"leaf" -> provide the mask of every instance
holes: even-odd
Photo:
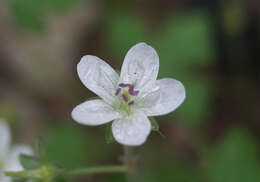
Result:
[[[211,110],[210,106],[211,102],[211,91],[208,85],[202,79],[201,81],[197,80],[193,80],[187,81],[187,82],[183,80],[183,83],[185,87],[186,91],[186,98],[183,104],[177,109],[176,113],[178,113],[182,119],[186,122],[186,121],[190,124],[200,123],[204,121],[211,114]]]
[[[75,127],[71,125],[63,125],[63,126],[55,128],[54,128],[46,141],[46,150],[47,160],[57,164],[63,167],[71,168],[80,165],[84,164],[87,155],[85,149],[85,144],[84,142],[86,137]]]
[[[244,182],[248,181],[253,182],[260,182],[260,176],[259,154],[257,148],[256,142],[248,132],[242,129],[233,129],[228,135],[210,154],[207,158],[207,169],[209,181],[214,182]]]
[[[19,157],[20,162],[24,169],[34,169],[40,167],[41,163],[39,158],[37,158],[34,156],[22,154],[20,154]]]
[[[209,60],[214,59],[215,55],[214,50],[214,46],[212,28],[210,17],[207,13],[194,11],[188,14],[182,14],[176,15],[171,19],[166,27],[165,33],[163,34],[158,42],[159,46],[161,60],[166,61],[172,66],[167,65],[162,65],[161,69],[165,69],[170,73],[180,73],[184,72],[188,74],[192,72],[189,69],[191,65],[206,65],[210,64]]]
[[[33,31],[41,32],[44,30],[45,26],[43,15],[43,13],[44,1],[38,0],[11,0],[9,5],[15,21],[21,26],[25,28],[29,29]]]
[[[52,9],[56,11],[56,12],[58,11],[60,12],[67,11],[71,8],[72,8],[77,4],[81,2],[88,1],[86,0],[45,0],[46,4],[49,9]]]
[[[117,16],[111,17],[109,22],[108,23],[107,37],[110,45],[114,52],[117,53],[118,57],[122,59],[130,48],[139,42],[144,42],[147,38],[145,29],[142,23],[137,17],[129,15],[124,15],[126,16]]]
[[[109,144],[110,144],[114,142],[115,142],[115,140],[113,136],[112,129],[112,122],[111,122],[107,125],[106,132],[106,136],[105,134],[106,139],[106,143]]]

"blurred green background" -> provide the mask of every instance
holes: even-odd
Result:
[[[171,77],[183,82],[186,88],[187,97],[183,105],[171,114],[156,118],[166,139],[153,132],[144,145],[136,149],[139,165],[139,182],[260,182],[260,161],[259,154],[260,124],[259,120],[260,97],[260,4],[258,0],[129,0],[122,1],[118,0],[1,0],[0,8],[0,117],[6,119],[12,128],[14,142],[32,144],[39,136],[45,141],[48,159],[66,167],[92,166],[102,164],[119,164],[123,147],[116,143],[106,145],[105,136],[106,126],[90,127],[76,124],[70,116],[73,107],[94,95],[82,85],[76,73],[76,65],[82,56],[88,54],[96,55],[105,60],[119,71],[125,55],[129,48],[139,42],[146,42],[156,49],[160,57],[160,77]],[[73,179],[67,181],[88,181],[125,182],[124,175],[95,175]]]

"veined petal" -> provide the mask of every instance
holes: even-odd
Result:
[[[9,127],[7,125],[5,121],[0,119],[0,160],[7,154],[10,146],[10,139],[11,139]]]
[[[95,99],[93,100],[87,101],[75,107],[72,112],[72,118],[77,122],[81,124],[88,125],[100,125],[106,123],[107,123],[112,120],[116,119],[120,117],[120,114],[116,111],[109,105],[107,104],[103,101],[99,99]]]
[[[151,130],[151,124],[149,120],[144,113],[138,112],[128,117],[116,120],[112,123],[112,132],[115,139],[115,140],[121,144],[131,146],[137,146],[143,144],[146,140]]]
[[[159,86],[159,90],[156,93],[158,94],[153,94],[151,98],[148,94],[146,98],[144,98],[145,103],[147,103],[145,107],[144,106],[145,113],[149,116],[154,116],[167,114],[173,111],[179,106],[181,105],[185,98],[185,89],[182,83],[174,79],[168,78],[163,78],[165,79],[157,80],[155,84]],[[157,97],[157,102],[155,97],[155,96]]]
[[[5,163],[4,170],[7,171],[19,171],[23,170],[23,168],[20,163],[19,160],[19,155],[22,154],[32,155],[33,153],[33,152],[32,148],[26,145],[17,145],[13,147],[6,162]]]
[[[118,86],[119,77],[117,73],[104,61],[96,56],[86,55],[81,59],[77,66],[77,71],[80,79],[87,88],[102,98],[107,102],[111,104],[113,104],[115,99],[114,95],[116,90]]]
[[[136,89],[141,91],[145,91],[145,90],[150,88],[153,83],[156,79],[158,74],[159,68],[159,58],[155,50],[150,46],[144,43],[138,43],[129,50],[125,58],[122,66],[120,78],[120,82],[134,84]]]

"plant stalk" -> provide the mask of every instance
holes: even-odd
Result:
[[[127,182],[135,182],[136,180],[136,169],[135,162],[136,164],[136,159],[133,152],[133,148],[132,147],[124,146],[124,163],[126,167],[127,165],[128,171],[127,169],[126,176]]]
[[[68,176],[77,175],[85,175],[92,174],[115,173],[123,173],[127,172],[127,167],[124,165],[119,165],[117,166],[111,166],[95,167],[84,168],[74,169],[70,170],[66,172],[67,177]]]

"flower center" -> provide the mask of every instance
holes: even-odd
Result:
[[[130,111],[130,106],[134,105],[134,100],[133,98],[137,96],[139,92],[138,90],[134,90],[134,85],[130,84],[120,83],[118,88],[115,93],[115,96],[120,96],[122,100],[121,99],[120,105],[120,109],[126,111],[128,114]]]

